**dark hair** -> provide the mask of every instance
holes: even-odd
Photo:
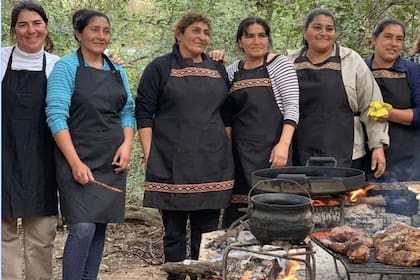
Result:
[[[201,22],[207,25],[210,31],[211,31],[211,26],[210,22],[208,18],[201,14],[193,13],[188,13],[182,16],[182,17],[177,23],[175,27],[174,34],[175,32],[175,42],[177,42],[176,38],[177,34],[182,34],[185,32],[186,28],[192,24],[197,22]]]
[[[374,31],[373,32],[373,36],[376,37],[377,37],[382,33],[386,26],[391,25],[397,25],[401,27],[403,31],[403,35],[405,38],[405,27],[403,23],[395,18],[390,17],[382,20],[378,23]]]
[[[334,30],[336,30],[336,20],[332,12],[327,9],[323,8],[316,8],[309,12],[304,22],[304,28],[307,29],[312,21],[314,20],[314,18],[320,15],[323,15],[331,18],[333,22]],[[303,38],[302,42],[305,47],[308,47],[308,45],[307,41]]]
[[[97,17],[104,17],[110,25],[110,21],[107,15],[101,12],[95,10],[87,9],[80,9],[73,14],[72,18],[73,30],[76,32],[82,33],[85,28],[90,22],[92,18]],[[78,40],[74,34],[74,38],[75,38],[77,42]]]
[[[246,32],[249,25],[256,24],[261,25],[264,29],[265,33],[268,38],[270,47],[272,46],[272,42],[270,26],[269,26],[268,22],[261,18],[259,17],[251,16],[242,20],[238,27],[236,37],[236,42],[239,46],[240,41],[242,37]]]
[[[11,14],[10,34],[10,38],[12,42],[16,42],[16,32],[15,28],[17,23],[18,17],[21,12],[25,10],[35,12],[40,15],[45,24],[48,26],[48,18],[46,13],[43,7],[36,2],[32,1],[24,0],[26,1],[21,1],[17,4],[14,7]],[[52,52],[54,48],[54,44],[48,32],[45,41],[44,50],[48,52]]]

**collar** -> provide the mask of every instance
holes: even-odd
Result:
[[[391,70],[394,70],[400,72],[406,72],[408,71],[408,67],[406,62],[400,55],[396,60],[391,68]],[[374,57],[374,53],[373,53],[365,60],[370,69],[372,69],[372,64]]]
[[[14,53],[18,56],[23,58],[34,59],[41,58],[44,54],[44,50],[42,49],[39,51],[34,53],[30,53],[22,51],[16,43]]]
[[[173,53],[180,65],[185,66],[193,66],[194,64],[193,60],[190,58],[184,58],[182,57],[179,49],[179,46],[176,42],[173,46]],[[207,55],[205,53],[201,53],[202,60],[205,61],[209,59]]]

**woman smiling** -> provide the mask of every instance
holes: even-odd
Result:
[[[420,173],[418,172],[420,165],[420,158],[418,152],[418,143],[420,143],[420,65],[414,63],[406,60],[401,57],[401,52],[404,46],[405,32],[405,27],[401,22],[393,18],[387,18],[379,23],[373,33],[371,41],[374,47],[374,52],[366,61],[372,72],[382,92],[384,101],[391,104],[393,108],[388,110],[388,116],[383,118],[383,121],[388,121],[390,125],[389,131],[390,135],[391,145],[385,152],[387,159],[387,171],[383,180],[388,181],[411,181],[420,179]]]
[[[110,21],[106,15],[98,11],[82,9],[73,14],[74,37],[80,45],[78,50],[64,57],[57,62],[48,81],[47,106],[47,121],[57,143],[56,162],[58,185],[61,206],[64,222],[70,226],[63,254],[63,280],[97,279],[104,246],[107,223],[120,223],[124,221],[125,197],[120,193],[99,188],[92,182],[96,179],[116,187],[124,192],[126,185],[126,175],[135,125],[133,101],[130,92],[127,77],[122,67],[115,65],[103,53],[111,40]]]
[[[139,84],[136,100],[136,115],[146,166],[145,190],[143,206],[161,209],[164,232],[164,253],[165,261],[183,261],[186,257],[186,228],[188,219],[191,230],[191,259],[198,259],[199,250],[202,233],[216,230],[218,225],[220,210],[228,206],[233,185],[233,164],[230,144],[221,114],[221,108],[228,94],[228,84],[226,72],[223,65],[210,60],[204,52],[210,42],[211,29],[209,20],[201,14],[190,13],[183,16],[178,22],[175,28],[175,43],[171,52],[152,61],[145,69]],[[167,279],[185,279],[185,276],[169,274]]]
[[[288,57],[293,61],[297,69],[300,91],[300,122],[294,137],[293,148],[293,165],[305,165],[310,156],[332,157],[336,158],[338,166],[360,168],[368,172],[374,170],[374,177],[379,177],[385,172],[385,164],[384,149],[389,143],[387,132],[387,123],[378,122],[368,118],[368,109],[371,101],[383,101],[378,87],[372,75],[360,56],[353,50],[340,46],[336,42],[336,20],[330,11],[320,8],[312,11],[308,14],[303,29],[304,47],[299,50],[290,53]],[[362,122],[366,129],[368,148],[373,153],[370,161],[365,168],[365,155],[366,155],[364,134]]]

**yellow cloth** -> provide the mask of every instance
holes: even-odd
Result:
[[[373,119],[376,120],[383,118],[387,118],[388,116],[388,111],[393,108],[391,104],[383,102],[375,101],[374,101],[370,103],[370,104],[368,112],[368,116]]]

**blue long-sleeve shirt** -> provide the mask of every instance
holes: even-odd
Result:
[[[47,122],[54,136],[59,130],[68,129],[67,121],[69,117],[69,110],[71,105],[71,101],[75,86],[76,75],[76,71],[79,64],[77,56],[77,52],[73,52],[60,59],[55,65],[48,79],[46,103],[47,103],[46,110]],[[118,65],[114,65],[116,69],[120,72],[122,78],[123,84],[128,96],[126,103],[120,113],[122,127],[130,127],[134,129],[136,125],[134,115],[134,103],[131,95],[127,76],[123,68]],[[111,70],[108,64],[104,62],[103,70]]]
[[[418,127],[420,126],[420,65],[414,63],[403,58],[399,57],[395,62],[391,69],[399,72],[406,73],[407,77],[408,84],[411,91],[411,95],[413,115],[413,119],[411,125]],[[365,60],[370,69],[372,69],[373,54]]]

